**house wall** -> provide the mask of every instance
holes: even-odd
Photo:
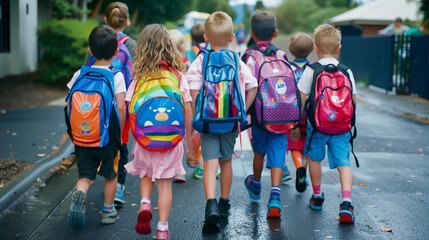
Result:
[[[363,25],[362,28],[362,35],[365,36],[371,36],[378,35],[378,31],[383,29],[387,26],[385,25]]]
[[[37,28],[37,18],[38,0],[12,0],[10,3],[10,52],[0,53],[0,78],[7,75],[27,73],[30,72],[35,71],[37,66],[37,38],[36,34]]]

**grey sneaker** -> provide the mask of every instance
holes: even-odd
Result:
[[[68,213],[68,221],[72,228],[81,228],[84,226],[85,220],[85,209],[86,195],[83,191],[78,190],[74,192],[73,193],[71,199],[71,204],[70,209]]]
[[[119,220],[119,215],[115,208],[114,207],[112,211],[107,211],[103,210],[101,223],[104,224],[113,224],[117,221]]]

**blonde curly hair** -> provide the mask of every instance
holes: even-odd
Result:
[[[163,26],[159,24],[150,24],[144,28],[137,38],[135,50],[135,56],[132,71],[138,81],[143,75],[148,75],[161,70],[160,61],[164,61],[178,72],[184,72],[184,65],[182,61],[181,54],[169,37],[168,30]]]

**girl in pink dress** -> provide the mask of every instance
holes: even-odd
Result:
[[[170,239],[170,233],[168,230],[168,220],[172,199],[172,178],[177,174],[186,174],[182,164],[183,148],[183,143],[181,140],[173,149],[160,151],[153,151],[143,147],[136,140],[133,146],[131,157],[132,161],[125,166],[126,170],[132,175],[136,175],[140,176],[141,204],[137,223],[135,228],[138,233],[146,235],[151,233],[151,226],[150,222],[152,218],[151,196],[155,181],[157,181],[158,195],[158,203],[159,219],[157,227],[157,239]],[[158,24],[153,24],[145,27],[139,35],[135,49],[135,56],[133,68],[133,72],[135,79],[130,85],[126,95],[126,101],[131,101],[130,106],[134,105],[137,97],[133,98],[136,86],[140,86],[138,81],[143,81],[153,74],[158,74],[162,71],[166,70],[170,71],[176,76],[179,81],[179,88],[183,95],[183,99],[185,103],[185,112],[192,111],[190,103],[192,99],[190,95],[187,81],[184,75],[178,73],[184,71],[184,67],[180,53],[171,41],[166,28]],[[129,107],[131,115],[134,107]],[[132,135],[136,138],[136,133]]]

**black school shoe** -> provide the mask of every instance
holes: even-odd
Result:
[[[227,218],[229,216],[230,204],[230,200],[228,199],[220,198],[219,201],[219,207],[220,217],[223,218]]]
[[[216,233],[220,232],[220,228],[219,223],[220,217],[218,205],[217,200],[214,198],[207,200],[205,211],[205,221],[202,230],[203,233]]]

